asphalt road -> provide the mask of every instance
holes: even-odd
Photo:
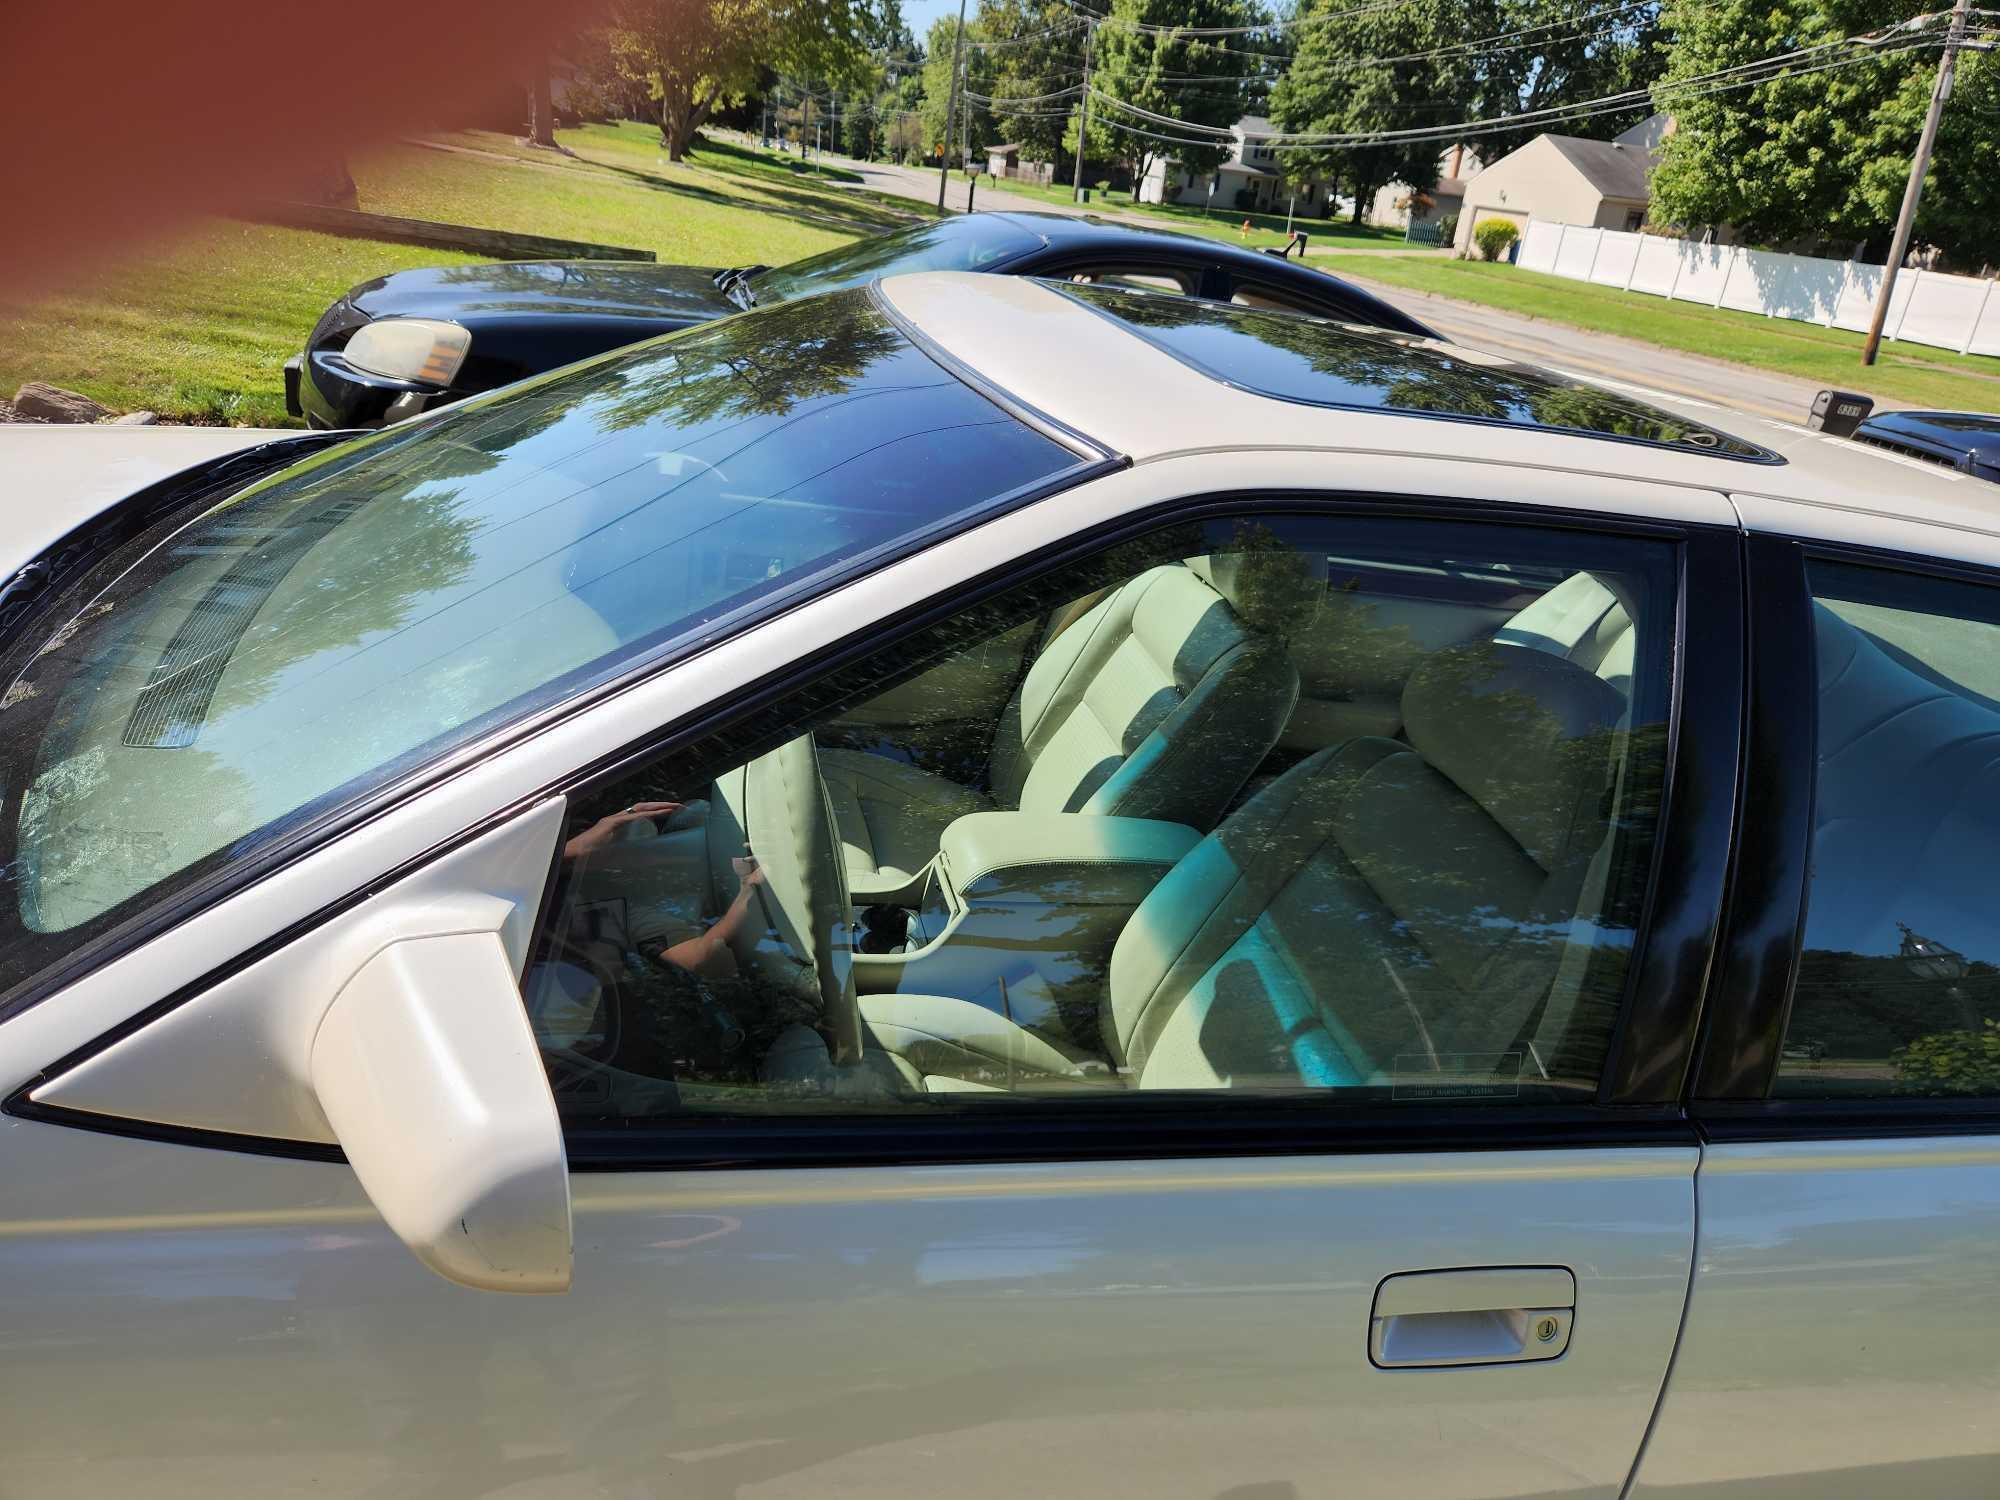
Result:
[[[1643,393],[1658,393],[1793,422],[1804,420],[1819,386],[1734,364],[1666,350],[1650,344],[1586,331],[1431,294],[1411,292],[1362,277],[1349,277],[1457,342],[1565,372],[1596,383],[1615,384]],[[936,203],[938,173],[829,156],[828,160],[864,178],[857,186],[893,196]],[[973,197],[976,210],[1088,213],[1098,209],[1070,208],[980,184]],[[966,180],[962,173],[951,176],[946,199],[948,208],[964,209]],[[1157,221],[1112,210],[1101,216],[1161,227]],[[1891,409],[1907,404],[1883,399],[1876,408]]]
[[[1791,422],[1804,421],[1820,386],[1735,364],[1672,351],[1644,343],[1508,313],[1459,300],[1405,290],[1362,277],[1347,277],[1455,341],[1571,374],[1586,380],[1689,399]],[[1876,409],[1893,409],[1908,403],[1882,399]]]

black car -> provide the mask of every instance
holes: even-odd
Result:
[[[920,270],[957,270],[1057,277],[1147,287],[1220,301],[1302,312],[1430,338],[1433,331],[1367,292],[1303,264],[1226,243],[1094,218],[1032,213],[985,213],[938,220],[783,266],[716,269],[626,261],[515,262],[408,270],[362,283],[333,304],[312,331],[303,354],[286,362],[287,405],[293,414],[320,428],[377,426],[603,352],[741,310]]]
[[[1914,458],[1936,463],[1989,481],[2000,482],[2000,415],[1980,413],[1901,410],[1875,414],[1860,423],[1853,433],[1854,440]]]

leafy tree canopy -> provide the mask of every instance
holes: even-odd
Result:
[[[1254,87],[1263,43],[1240,36],[1222,38],[1191,36],[1183,29],[1256,25],[1266,18],[1252,0],[1113,0],[1106,21],[1097,27],[1093,84],[1098,90],[1133,106],[1194,126],[1226,129],[1247,113],[1256,113]],[[1229,154],[1227,142],[1209,147],[1164,142],[1136,132],[1173,136],[1174,127],[1151,124],[1093,104],[1088,154],[1132,160],[1138,177],[1144,177],[1155,157],[1170,157],[1195,173],[1211,170]],[[1170,33],[1141,31],[1140,25],[1178,28]],[[1075,150],[1075,126],[1066,135],[1066,146]],[[1118,129],[1110,121],[1119,120],[1136,129]]]
[[[662,136],[672,160],[683,160],[694,136],[718,104],[755,86],[761,69],[850,86],[866,78],[869,65],[857,0],[609,0],[607,35],[611,57],[621,74],[643,87],[659,107]]]
[[[1653,180],[1653,220],[1689,228],[1728,224],[1750,243],[1779,245],[1826,240],[1840,247],[1866,240],[1879,255],[1887,249],[1940,57],[1935,47],[1875,57],[1839,69],[1781,77],[1749,88],[1700,96],[1674,93],[1673,82],[1876,29],[1920,12],[1911,0],[1673,0],[1662,13],[1668,63],[1659,97],[1676,119]],[[1916,220],[1915,240],[1942,248],[1952,259],[1971,266],[2000,258],[2000,70],[1986,54],[1962,55]]]
[[[1604,0],[1419,0],[1360,15],[1347,0],[1302,0],[1299,24],[1288,31],[1295,55],[1272,94],[1272,117],[1286,131],[1317,133],[1386,132],[1527,113],[1644,87],[1661,72],[1657,8],[1643,1],[1608,13]],[[1394,180],[1426,192],[1436,183],[1439,157],[1453,142],[1431,139],[1284,153],[1292,175],[1322,174],[1344,182],[1355,197],[1357,219],[1378,187]],[[1643,101],[1628,110],[1560,123],[1536,123],[1481,133],[1467,141],[1489,162],[1547,131],[1601,138],[1616,134],[1651,112]]]

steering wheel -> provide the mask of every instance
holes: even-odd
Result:
[[[763,874],[766,912],[791,952],[810,961],[819,991],[822,1017],[836,1065],[853,1065],[861,1056],[861,1022],[852,971],[852,917],[840,841],[812,738],[808,733],[750,762],[745,769],[744,818],[746,838]]]

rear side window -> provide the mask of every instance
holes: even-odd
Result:
[[[310,459],[194,518],[167,522],[79,579],[60,603],[54,633],[16,642],[0,673],[0,751],[7,771],[0,988],[10,988],[149,894],[158,895],[496,726],[608,677],[642,653],[712,636],[875,555],[1082,466],[1077,454],[1024,426],[929,360],[857,290],[706,326]]]
[[[1804,941],[1776,1085],[1779,1096],[2000,1096],[2000,902],[1995,899],[1995,864],[2000,855],[2000,589],[1840,564],[1813,563],[1818,711],[1812,858]]]

